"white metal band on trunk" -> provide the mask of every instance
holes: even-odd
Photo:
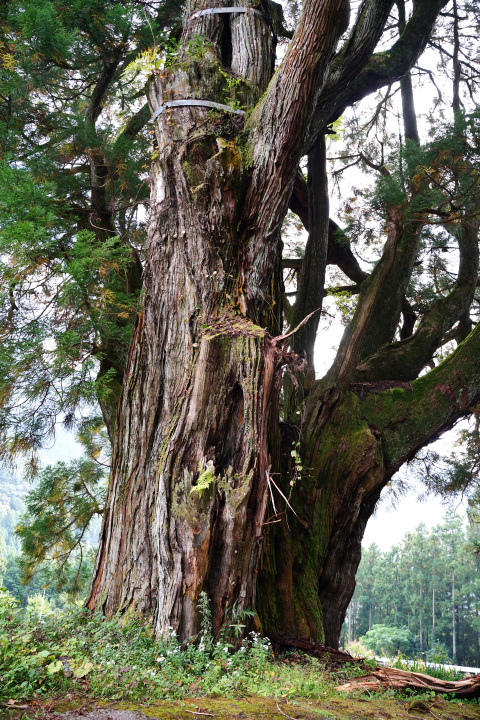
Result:
[[[230,7],[212,8],[198,11],[192,14],[187,20],[188,23],[192,20],[205,15],[216,14],[244,13],[254,13],[260,15],[264,19],[266,19],[265,13],[261,11],[254,8],[248,7],[238,7],[232,6]]]
[[[227,6],[229,7],[211,8],[198,11],[192,14],[187,20],[187,24],[194,19],[203,16],[214,14],[249,13],[253,13],[259,16],[266,22],[275,38],[277,37],[270,18],[264,11],[249,7],[243,7]]]
[[[167,101],[160,106],[155,112],[150,121],[153,122],[165,109],[169,108],[185,106],[197,106],[213,108],[240,115],[245,115],[245,110],[235,109],[230,106],[207,100],[193,99],[181,99],[179,100]]]

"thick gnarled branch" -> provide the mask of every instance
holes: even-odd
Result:
[[[350,381],[359,362],[378,351],[386,343],[392,341],[401,315],[403,301],[418,248],[420,224],[408,222],[404,222],[397,210],[392,209],[389,216],[387,241],[381,258],[368,278],[362,283],[359,300],[354,316],[342,339],[335,361],[330,371],[330,376],[341,382]]]
[[[411,390],[400,387],[376,393],[373,383],[362,404],[362,414],[372,428],[381,435],[387,473],[390,477],[406,461],[414,456],[417,451],[435,439],[459,419],[469,414],[472,408],[480,399],[480,324],[478,323],[472,332],[444,362],[412,383]]]
[[[382,347],[378,353],[368,359],[357,368],[357,380],[399,380],[406,381],[415,379],[431,359],[444,340],[446,332],[468,312],[476,288],[479,262],[478,239],[478,220],[465,220],[457,228],[460,252],[460,262],[458,276],[454,287],[448,295],[437,300],[424,315],[415,333],[404,341]]]

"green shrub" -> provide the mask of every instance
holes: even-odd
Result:
[[[463,679],[464,675],[460,672],[447,667],[441,664],[433,666],[427,665],[424,660],[416,656],[411,660],[402,655],[400,655],[390,661],[389,666],[403,670],[407,670],[424,674],[447,681],[455,681]]]
[[[374,658],[375,656],[374,652],[370,649],[365,646],[360,640],[356,640],[347,644],[346,651],[351,654],[355,658]]]
[[[439,643],[435,643],[425,654],[425,659],[430,662],[437,664],[451,664],[451,659],[449,655],[449,652],[445,645]]]
[[[366,647],[376,654],[391,657],[399,653],[409,653],[413,647],[414,639],[410,631],[406,627],[400,628],[379,624],[373,626],[360,641]]]

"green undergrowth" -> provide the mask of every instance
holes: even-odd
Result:
[[[6,592],[0,596],[0,701],[47,697],[77,690],[88,691],[89,695],[99,699],[182,699],[186,697],[215,696],[230,697],[246,695],[268,696],[279,699],[327,697],[337,682],[346,679],[353,669],[344,671],[342,677],[331,677],[319,660],[298,656],[286,657],[280,662],[274,657],[268,640],[253,632],[238,646],[233,637],[239,625],[231,625],[221,641],[214,643],[206,633],[192,643],[179,643],[172,629],[167,628],[160,639],[154,640],[148,627],[135,620],[123,625],[118,617],[108,620],[83,608],[69,607],[60,614],[46,617],[39,622],[37,617],[31,617]]]
[[[0,593],[0,709],[0,718],[40,718],[45,710],[58,712],[96,706],[115,707],[142,711],[151,718],[191,718],[195,711],[227,720],[240,717],[255,720],[273,716],[309,719],[323,717],[340,720],[362,717],[410,717],[409,705],[413,696],[400,696],[387,693],[366,698],[360,693],[346,694],[335,689],[362,671],[354,664],[332,674],[319,660],[293,652],[276,659],[268,640],[253,632],[241,643],[235,640],[243,628],[241,620],[233,611],[219,643],[212,640],[208,606],[204,599],[204,614],[200,634],[193,642],[180,644],[171,628],[166,628],[160,639],[154,639],[148,626],[136,621],[122,622],[118,617],[108,620],[83,608],[71,606],[40,621],[19,605],[9,593]],[[462,715],[458,715],[447,702],[449,719],[476,717],[462,704]],[[425,696],[425,701],[431,704],[435,699]]]

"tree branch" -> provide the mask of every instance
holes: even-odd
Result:
[[[337,54],[331,66],[325,91],[330,87],[342,87],[348,85],[359,73],[369,60],[385,29],[385,25],[393,5],[393,0],[363,0],[349,37],[341,49]]]
[[[351,81],[342,81],[341,68],[329,76],[319,98],[312,127],[311,140],[329,124],[338,118],[346,108],[370,94],[401,79],[416,62],[424,50],[432,32],[438,15],[449,0],[418,0],[410,19],[406,24],[405,29],[401,36],[388,51],[377,53],[372,56],[361,72]]]
[[[402,104],[402,108],[404,131],[405,139],[413,140],[418,146],[420,143],[414,101],[413,90],[411,77],[411,73],[409,70],[400,81]],[[406,23],[405,8],[405,4],[404,0],[396,0],[396,5],[398,9],[399,21],[398,25],[400,37],[405,29]]]
[[[403,341],[382,347],[379,352],[357,367],[357,380],[413,380],[432,358],[438,347],[443,343],[445,334],[469,309],[476,288],[479,262],[478,239],[479,220],[464,220],[458,231],[458,238],[460,253],[459,273],[454,288],[448,295],[437,300],[424,315],[415,334]]]
[[[346,235],[334,220],[329,218],[327,260],[327,264],[333,264],[338,266],[347,277],[356,283],[360,283],[367,277],[367,273],[362,270],[357,260],[350,249],[350,244]],[[306,230],[309,231],[308,206],[308,189],[305,179],[300,171],[298,170],[294,183],[289,205],[290,209],[299,217]]]
[[[470,413],[472,408],[480,399],[480,322],[472,332],[444,362],[412,383],[412,390],[397,388],[377,393],[369,394],[362,402],[362,413],[369,423],[370,427],[379,431],[382,437],[382,443],[387,471],[390,477],[406,461],[414,456],[417,451],[440,436],[442,432],[452,427],[455,422]]]
[[[281,65],[270,83],[267,91],[247,122],[246,128],[250,134],[249,143],[251,151],[253,173],[246,201],[246,224],[262,229],[265,234],[275,231],[281,220],[287,203],[286,192],[291,188],[302,152],[305,136],[310,125],[318,96],[324,83],[337,41],[348,25],[349,3],[345,0],[307,0],[296,31]],[[257,200],[259,196],[264,199],[259,211]]]
[[[301,270],[298,278],[296,300],[291,313],[291,324],[294,328],[308,315],[317,309],[321,309],[324,294],[325,274],[329,236],[329,203],[326,158],[325,136],[320,136],[308,155],[309,235]],[[305,353],[309,369],[314,372],[314,347],[320,316],[318,312],[293,338],[292,347],[299,354]]]
[[[148,103],[145,103],[142,108],[129,119],[125,127],[118,137],[115,144],[119,143],[122,139],[126,138],[131,139],[135,137],[150,120],[151,115]]]
[[[399,322],[403,300],[411,274],[418,247],[420,224],[403,221],[397,209],[391,209],[389,213],[387,241],[381,258],[368,278],[362,283],[358,304],[353,318],[343,337],[335,360],[330,373],[340,381],[350,380],[361,358],[365,358],[375,353],[387,342],[391,342]]]

